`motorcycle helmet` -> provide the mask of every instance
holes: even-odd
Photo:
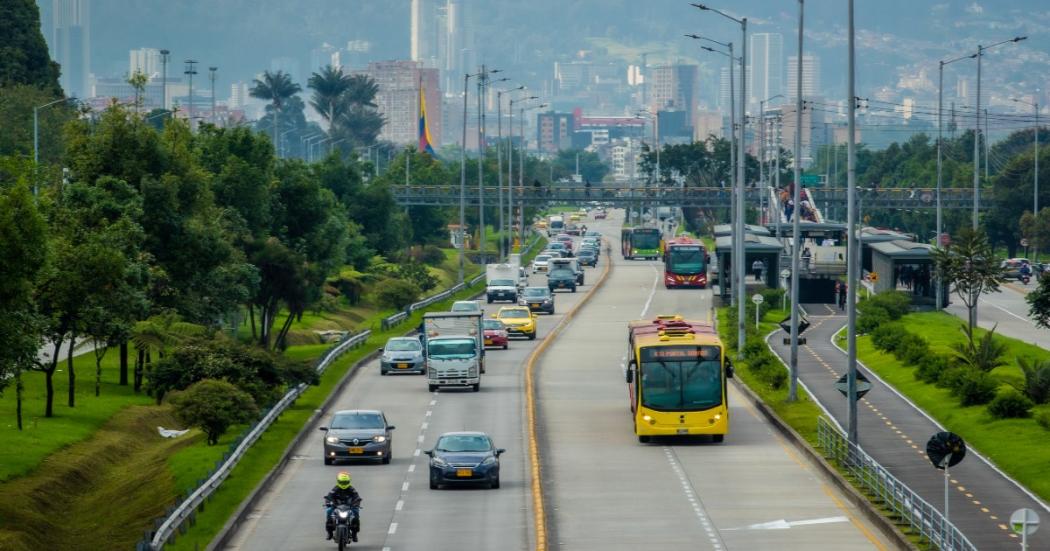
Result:
[[[351,477],[349,473],[344,471],[337,474],[337,487],[344,490],[348,489],[351,485]]]

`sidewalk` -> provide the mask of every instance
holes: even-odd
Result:
[[[1002,285],[1000,293],[992,293],[983,295],[977,304],[978,326],[985,329],[990,329],[994,326],[998,334],[1014,338],[1050,350],[1050,329],[1038,328],[1028,315],[1029,307],[1024,296],[1038,285],[1034,281],[1027,286],[1017,282],[1010,282]],[[944,310],[966,321],[968,317],[968,311],[958,296],[953,293],[949,299],[953,302]]]
[[[888,387],[862,365],[860,369],[872,384],[872,390],[858,405],[860,443],[864,450],[932,505],[943,511],[944,499],[944,480],[942,472],[932,466],[925,454],[926,441],[935,433],[943,430],[916,407]],[[981,550],[1017,550],[1020,540],[1007,529],[1010,513],[1021,507],[1033,508],[1044,518],[1050,518],[1050,510],[1017,486],[971,451],[963,462],[951,469],[950,520]],[[801,382],[840,426],[846,427],[846,401],[834,386],[835,381],[845,372],[846,354],[833,345],[830,338],[846,324],[845,313],[828,305],[805,305],[811,325],[804,335],[809,343],[799,347],[799,372]],[[777,332],[768,340],[773,350],[787,363],[791,347],[783,345],[784,332]],[[1041,531],[1029,537],[1029,549],[1050,549],[1050,531]]]

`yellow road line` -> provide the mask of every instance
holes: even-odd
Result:
[[[536,534],[536,551],[548,551],[547,530],[543,491],[541,481],[541,467],[536,429],[535,391],[533,378],[534,366],[547,347],[574,316],[579,308],[584,305],[603,284],[612,267],[612,253],[607,253],[608,260],[599,279],[592,287],[537,346],[530,355],[526,363],[525,376],[526,412],[529,452],[529,468],[531,476],[531,488],[533,507],[534,523]]]

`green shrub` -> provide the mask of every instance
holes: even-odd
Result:
[[[377,284],[377,288],[374,294],[374,300],[380,307],[400,310],[417,301],[422,293],[421,289],[413,282],[400,279],[387,279]]]
[[[931,384],[935,384],[943,373],[947,372],[952,366],[949,358],[941,354],[930,353],[924,357],[918,362],[915,374],[916,379]]]
[[[963,370],[963,374],[958,378],[953,389],[954,394],[958,397],[962,406],[969,406],[985,404],[996,398],[996,391],[999,385],[993,377],[986,373],[963,367],[958,369]]]
[[[438,282],[437,278],[435,278],[426,265],[418,262],[407,262],[398,266],[398,274],[399,278],[412,282],[423,292],[428,291],[437,286]]]
[[[1021,368],[1024,375],[1024,382],[1022,388],[1018,389],[1025,393],[1035,404],[1043,404],[1050,401],[1050,360],[1031,363],[1026,358],[1018,358],[1018,363]]]
[[[1002,391],[998,393],[988,406],[989,411],[994,417],[1002,419],[1011,418],[1021,418],[1028,417],[1034,404],[1030,399],[1011,387],[1007,387]]]
[[[880,326],[871,332],[872,343],[876,348],[885,352],[892,353],[895,351],[901,342],[909,333],[903,326],[897,323],[889,323]]]
[[[899,360],[906,366],[917,366],[921,360],[930,353],[929,346],[927,342],[920,336],[910,333],[906,333],[901,340],[893,354]]]
[[[440,248],[434,245],[424,245],[419,255],[418,260],[428,265],[435,266],[439,266],[445,261],[446,257],[444,251]]]
[[[883,308],[876,306],[868,306],[858,317],[856,326],[859,333],[867,334],[872,332],[881,326],[887,324],[892,321],[888,312]]]
[[[894,291],[881,293],[873,296],[863,302],[860,307],[862,311],[868,307],[879,307],[886,311],[891,320],[897,320],[910,311],[911,305],[911,300],[908,294],[901,292]]]
[[[174,414],[182,422],[199,428],[206,434],[208,445],[215,445],[231,425],[249,422],[257,417],[258,410],[252,397],[229,382],[207,379],[198,382],[186,389],[173,395],[170,400],[174,407]]]
[[[1036,415],[1036,421],[1040,426],[1046,430],[1050,431],[1050,411],[1042,411]]]

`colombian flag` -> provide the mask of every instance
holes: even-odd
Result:
[[[419,90],[419,151],[428,153],[432,156],[437,157],[432,146],[432,141],[427,120],[425,100],[425,93],[421,84]]]

